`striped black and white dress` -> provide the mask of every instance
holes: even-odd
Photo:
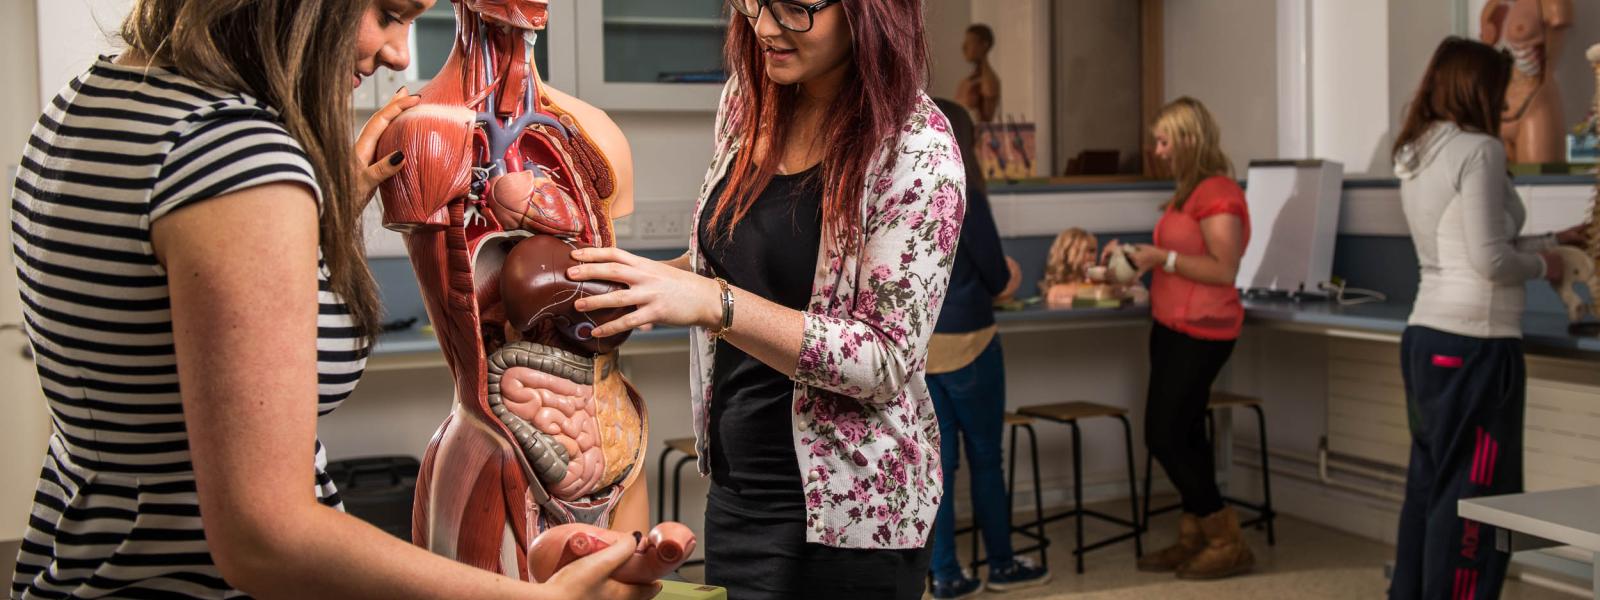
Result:
[[[57,96],[37,123],[26,147],[11,204],[13,250],[23,309],[53,427],[11,590],[11,598],[239,598],[215,567],[204,538],[180,399],[166,277],[150,246],[150,224],[189,204],[267,182],[304,182],[316,191],[314,174],[299,144],[277,123],[275,110],[248,96],[205,87],[168,69],[119,66],[104,57]],[[318,350],[320,415],[333,411],[355,387],[366,356],[343,302],[329,291],[326,267],[321,272]],[[340,506],[319,442],[315,462],[318,496],[325,505]]]

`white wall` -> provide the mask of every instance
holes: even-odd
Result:
[[[1314,157],[1339,161],[1352,173],[1388,171],[1386,153],[1380,150],[1390,122],[1389,45],[1388,35],[1389,19],[1387,0],[1314,0],[1311,5],[1311,48],[1312,148]]]
[[[1164,96],[1168,101],[1187,95],[1203,101],[1219,122],[1222,132],[1223,147],[1241,176],[1251,159],[1278,158],[1277,42],[1277,7],[1274,0],[1167,0],[1164,9]]]
[[[972,23],[972,4],[970,0],[925,0],[926,31],[930,52],[930,82],[927,90],[930,96],[954,99],[959,81],[971,73],[970,64],[966,62],[961,50],[966,28]]]
[[[1442,2],[1389,2],[1389,126],[1380,146],[1382,160],[1368,165],[1373,171],[1386,173],[1390,171],[1389,149],[1403,122],[1405,109],[1414,95],[1432,54],[1441,40],[1456,32],[1457,18],[1456,11],[1461,9]]]
[[[115,47],[113,43],[123,18],[131,10],[132,0],[36,0],[37,12],[37,31],[50,33],[38,38],[38,97],[42,105],[50,101],[66,83],[88,68],[98,55],[112,51]],[[10,0],[14,3],[26,0]]]
[[[20,539],[30,509],[34,486],[42,460],[49,428],[46,405],[39,390],[37,375],[31,362],[23,360],[18,350],[27,342],[19,330],[0,331],[0,428],[0,540]],[[0,55],[10,60],[0,61],[0,80],[8,84],[0,88],[0,166],[0,190],[6,190],[5,203],[9,207],[10,175],[19,160],[31,128],[39,112],[37,59],[34,4],[30,2],[0,2]],[[16,324],[22,322],[15,272],[10,263],[10,230],[8,226],[0,237],[0,274],[0,324]]]
[[[684,211],[691,211],[698,192],[707,170],[713,148],[714,113],[643,113],[611,112],[611,116],[627,137],[634,157],[636,204],[658,206],[665,204],[681,206]]]
[[[1223,124],[1225,149],[1240,167],[1249,159],[1280,156],[1325,158],[1343,162],[1349,176],[1386,176],[1390,171],[1388,149],[1405,107],[1435,46],[1444,37],[1468,25],[1474,34],[1481,0],[1415,2],[1386,0],[1166,0],[1165,92],[1169,98],[1188,93],[1206,102]],[[1580,57],[1587,42],[1600,40],[1600,7],[1580,1],[1577,17],[1561,68],[1570,121],[1575,121],[1592,90],[1588,83],[1592,78]]]

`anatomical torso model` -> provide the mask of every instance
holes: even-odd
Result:
[[[539,533],[562,524],[583,524],[630,532],[648,530],[642,463],[647,435],[645,405],[619,372],[616,349],[627,335],[598,339],[589,333],[620,313],[580,313],[572,305],[577,298],[609,292],[618,286],[567,279],[573,248],[614,245],[612,219],[632,210],[632,163],[625,139],[604,113],[544,85],[533,66],[532,41],[548,19],[545,0],[454,0],[458,26],[455,46],[444,67],[422,91],[420,104],[397,117],[380,141],[381,152],[404,151],[407,160],[401,173],[381,187],[385,226],[403,232],[424,299],[456,386],[453,408],[426,450],[415,501],[413,533],[415,543],[456,560],[527,581],[533,577],[528,555]]]
[[[1482,41],[1509,49],[1514,59],[1513,75],[1506,97],[1506,111],[1501,133],[1510,163],[1558,163],[1565,161],[1564,128],[1560,93],[1555,76],[1556,61],[1560,54],[1564,35],[1572,20],[1573,0],[1488,0],[1481,16]]]

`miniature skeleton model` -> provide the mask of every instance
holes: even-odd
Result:
[[[459,561],[527,581],[534,577],[529,553],[541,531],[570,522],[642,532],[647,524],[642,463],[647,436],[645,405],[619,372],[616,349],[627,335],[598,339],[590,332],[622,312],[581,313],[572,306],[577,298],[605,293],[619,286],[567,279],[573,248],[614,245],[612,219],[632,210],[632,165],[625,139],[604,113],[542,84],[533,65],[533,41],[548,19],[545,0],[454,0],[457,20],[456,45],[443,68],[420,93],[421,102],[395,120],[380,141],[381,152],[404,151],[404,171],[381,187],[385,226],[403,233],[429,314],[457,388],[451,412],[427,448],[414,504],[414,543]]]
[[[1596,196],[1591,200],[1588,230],[1589,242],[1584,250],[1568,246],[1557,249],[1563,263],[1563,280],[1553,285],[1568,311],[1569,321],[1576,325],[1586,314],[1600,317],[1600,274],[1600,182],[1597,182]],[[1595,109],[1600,115],[1600,43],[1587,49],[1586,57],[1593,67],[1596,79]],[[1585,283],[1590,293],[1591,303],[1585,304],[1574,287],[1579,283]]]

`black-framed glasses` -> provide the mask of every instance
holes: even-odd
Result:
[[[753,21],[759,18],[762,10],[766,9],[772,16],[777,24],[784,29],[795,32],[802,33],[809,31],[814,25],[814,14],[830,5],[839,3],[844,0],[825,0],[809,3],[798,0],[727,0],[728,4],[737,12]]]

